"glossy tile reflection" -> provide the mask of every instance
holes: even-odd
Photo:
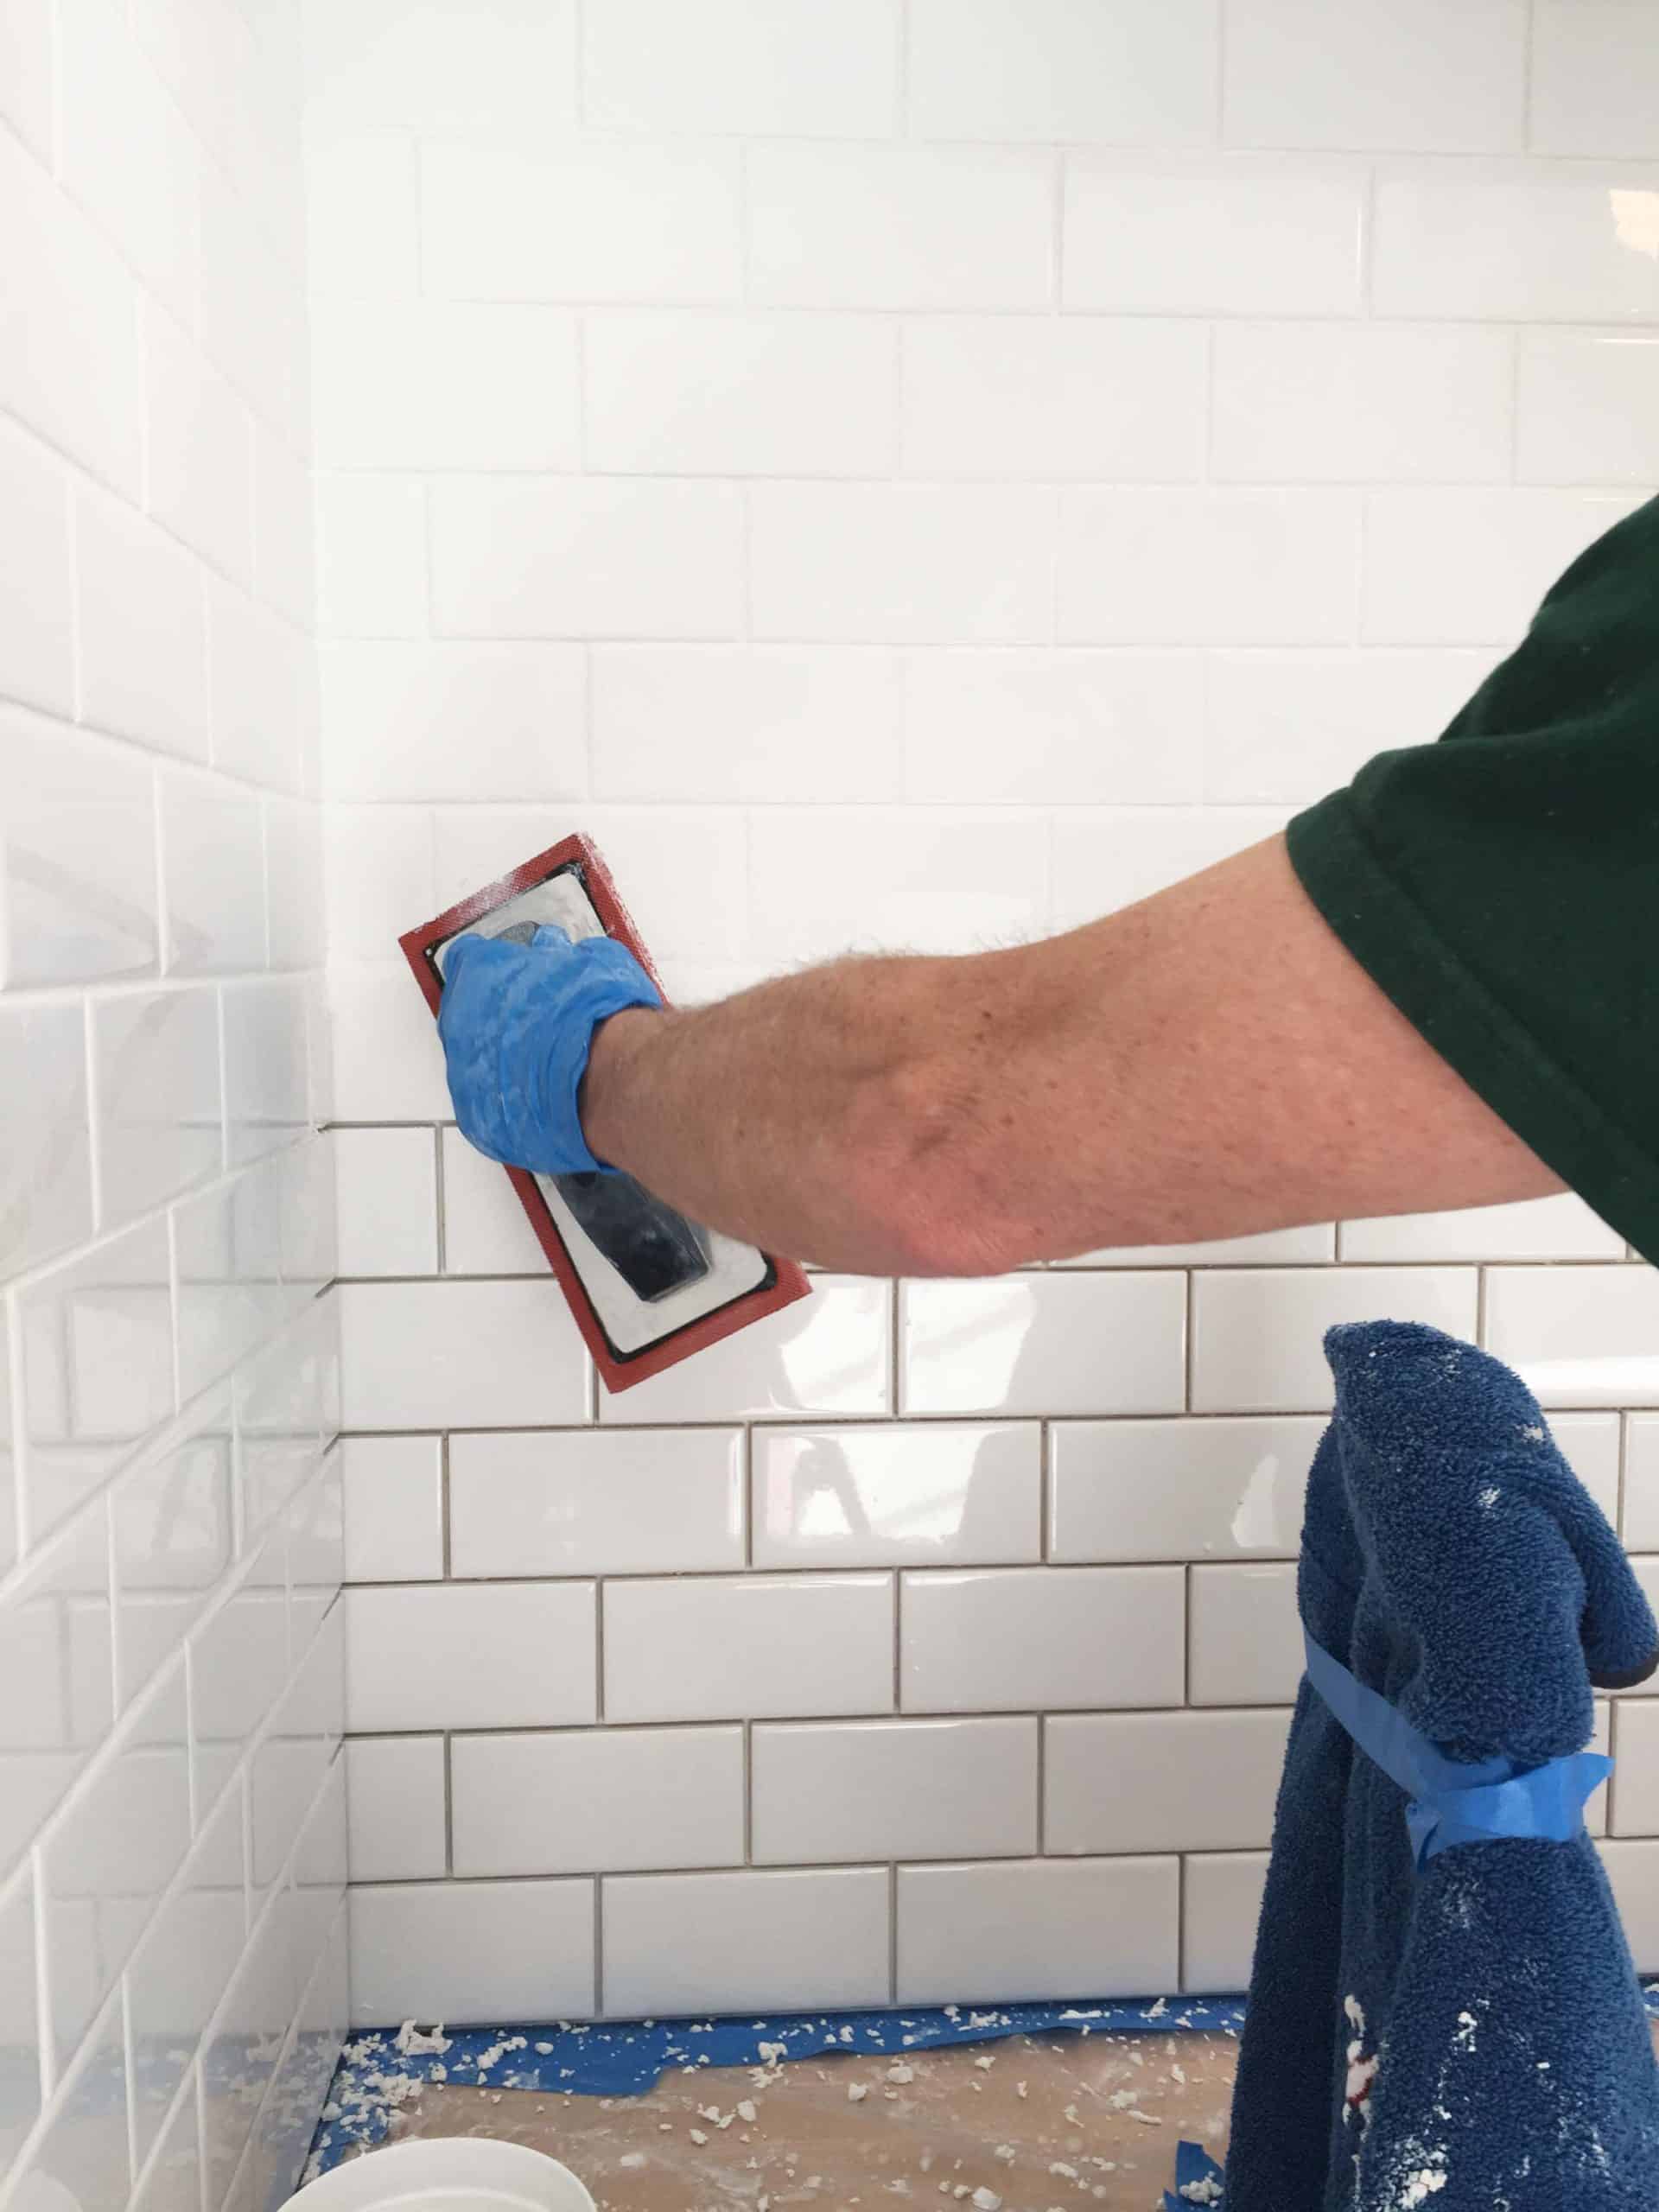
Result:
[[[100,1505],[33,1557],[0,1599],[0,1873],[3,1873],[78,1775],[88,1755],[108,1731],[113,1714],[113,1681],[107,1522]]]
[[[758,1432],[754,1439],[754,1564],[779,1567],[1025,1561],[1039,1556],[1040,1435],[1034,1422],[995,1427],[938,1423]]]

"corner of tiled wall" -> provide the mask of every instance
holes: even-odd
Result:
[[[1432,737],[1514,638],[1556,569],[1659,480],[1659,40],[1618,0],[497,0],[467,8],[315,0],[307,24],[327,856],[340,1190],[354,2009],[360,2022],[1240,1985],[1296,1662],[1290,1588],[1301,1481],[1325,1400],[1322,1327],[1378,1313],[1433,1319],[1548,1376],[1567,1446],[1637,1549],[1659,1554],[1659,1429],[1574,1361],[1652,1344],[1655,1281],[1576,1200],[1094,1259],[990,1282],[819,1281],[810,1301],[626,1396],[603,1400],[501,1179],[456,1139],[428,1014],[394,951],[396,934],[575,825],[598,836],[677,995],[696,998],[855,942],[951,950],[1079,923],[1262,836],[1382,747]],[[1659,1967],[1659,1808],[1649,1704],[1626,1700],[1610,1860],[1643,1964]]]
[[[7,310],[0,332],[0,1043],[5,1070],[0,1235],[0,2200],[22,2202],[49,2179],[90,2212],[264,2212],[291,2188],[345,2024],[343,1636],[333,1151],[317,1130],[327,1110],[297,7],[205,0],[9,0],[0,33],[0,201]]]

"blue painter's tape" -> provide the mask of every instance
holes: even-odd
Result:
[[[1224,2212],[1223,2168],[1198,2144],[1183,2139],[1178,2145],[1175,2191],[1164,2193],[1165,2212],[1191,2212],[1193,2207],[1210,2208],[1210,2212]]]
[[[1307,1676],[1322,1700],[1361,1750],[1408,1794],[1407,1818],[1417,1866],[1453,1847],[1510,1838],[1568,1842],[1584,1832],[1584,1806],[1612,1770],[1611,1760],[1582,1751],[1527,1770],[1503,1757],[1473,1764],[1450,1761],[1390,1703],[1364,1685],[1305,1631]]]

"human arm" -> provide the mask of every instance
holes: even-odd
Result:
[[[768,1248],[834,1268],[867,1273],[978,1274],[1104,1247],[1230,1236],[1302,1222],[1462,1206],[1540,1196],[1563,1186],[1396,1010],[1321,919],[1275,837],[1135,906],[1036,944],[958,957],[880,957],[834,962],[697,1010],[618,1013],[596,1032],[582,1093],[582,1126],[592,1149],[694,1217]]]

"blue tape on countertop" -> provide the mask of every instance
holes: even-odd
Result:
[[[1580,1751],[1528,1770],[1503,1758],[1470,1765],[1450,1761],[1390,1703],[1363,1683],[1305,1631],[1307,1677],[1331,1712],[1362,1751],[1408,1794],[1407,1820],[1418,1867],[1453,1846],[1513,1838],[1567,1842],[1584,1831],[1584,1804],[1612,1771],[1612,1762],[1599,1754]]]
[[[392,2111],[416,2084],[447,2082],[564,2094],[626,2096],[643,2094],[671,2069],[742,2066],[817,2057],[829,2053],[880,2055],[1061,2031],[1089,2035],[1183,2031],[1238,2034],[1244,2018],[1240,1999],[1177,1998],[1134,2002],[1040,2004],[635,2023],[586,2026],[564,2023],[427,2035],[397,2030],[361,2033],[348,2042],[334,2079],[307,2170],[311,2176],[327,2171],[353,2148],[382,2141]]]
[[[1211,2208],[1211,2212],[1222,2212],[1224,2199],[1224,2170],[1198,2144],[1183,2139],[1178,2145],[1175,2191],[1164,2193],[1165,2212],[1187,2212],[1193,2206]]]

